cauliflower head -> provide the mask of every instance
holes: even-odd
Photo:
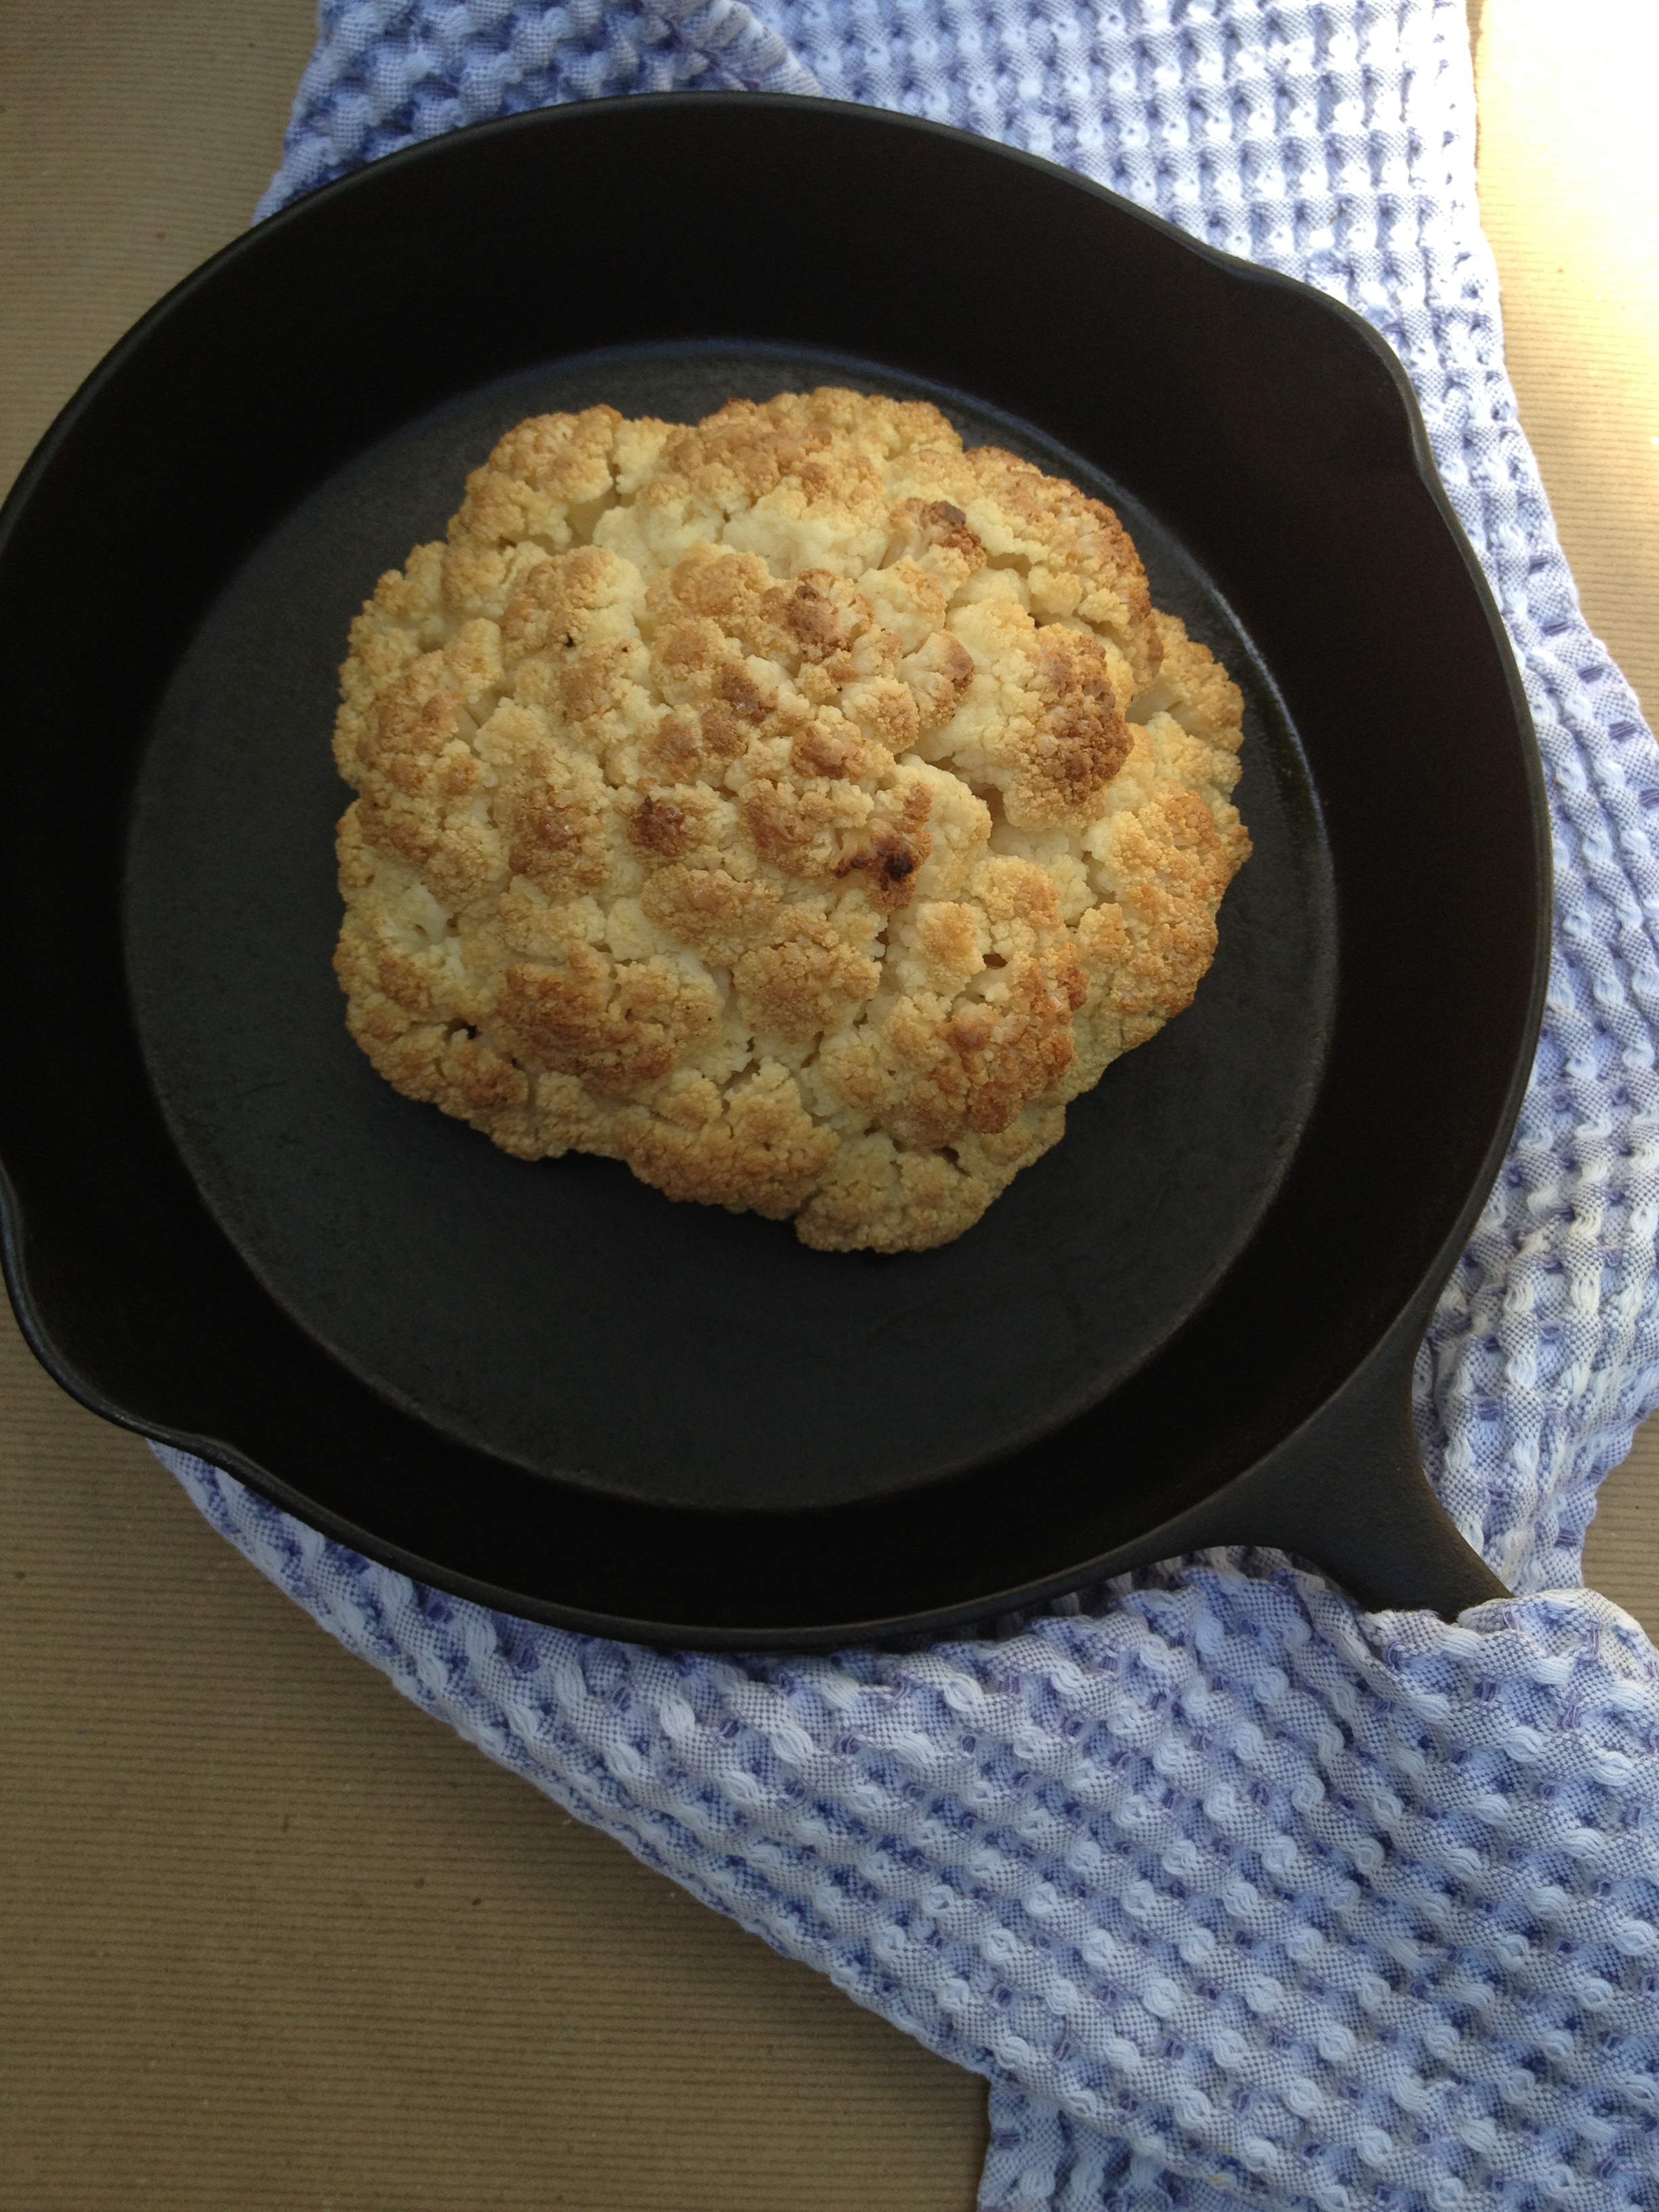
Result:
[[[1063,1133],[1065,1105],[1188,1003],[1214,952],[1218,903],[1250,847],[1233,805],[1242,702],[1223,667],[1151,601],[1139,557],[1112,510],[1003,450],[969,450],[932,405],[828,389],[728,405],[690,428],[599,408],[522,422],[471,476],[447,535],[383,577],[352,629],[334,749],[356,795],[338,830],[344,920],[336,960],[352,1034],[385,1079],[529,1160],[578,1150],[617,1158],[668,1196],[793,1219],[800,1240],[820,1249],[920,1250],[952,1240]]]

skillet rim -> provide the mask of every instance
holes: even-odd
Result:
[[[1529,807],[1535,885],[1531,988],[1504,1098],[1474,1182],[1429,1267],[1370,1340],[1373,1351],[1425,1321],[1502,1164],[1530,1075],[1547,981],[1552,914],[1550,823],[1543,771],[1516,654],[1492,591],[1438,474],[1416,394],[1399,356],[1364,317],[1319,288],[1225,252],[1074,171],[976,134],[880,108],[787,94],[678,91],[563,104],[452,131],[362,167],[308,193],[238,236],[169,290],[118,340],[65,403],[27,461],[0,511],[0,564],[38,485],[93,407],[170,318],[214,285],[224,269],[262,251],[264,240],[314,220],[318,207],[379,186],[381,171],[444,162],[459,142],[536,135],[617,111],[811,110],[949,143],[1028,168],[1090,197],[1238,284],[1249,284],[1290,300],[1312,299],[1381,362],[1407,430],[1411,465],[1470,582],[1505,681]],[[69,1393],[106,1419],[217,1465],[324,1532],[421,1580],[493,1607],[600,1635],[714,1649],[819,1648],[917,1635],[1022,1610],[1114,1572],[1124,1552],[1156,1559],[1158,1529],[1082,1565],[1000,1592],[897,1617],[801,1629],[651,1624],[509,1592],[410,1552],[330,1512],[228,1440],[136,1413],[86,1376],[44,1320],[30,1273],[31,1223],[3,1157],[0,1158],[0,1260],[24,1335],[44,1366]],[[1342,1395],[1370,1353],[1291,1435],[1305,1436]],[[1200,1507],[1225,1495],[1226,1485],[1205,1493]]]

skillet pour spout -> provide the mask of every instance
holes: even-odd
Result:
[[[1368,1611],[1427,1608],[1449,1622],[1468,1607],[1510,1595],[1506,1587],[1465,1538],[1430,1487],[1418,1454],[1410,1419],[1410,1352],[1392,1345],[1384,1347],[1329,1407],[1242,1486],[1241,1516],[1279,1548],[1303,1553],[1323,1567]]]
[[[1162,1526],[1109,1565],[1109,1571],[1219,1544],[1277,1548],[1319,1568],[1369,1611],[1427,1609],[1450,1623],[1468,1608],[1511,1594],[1462,1534],[1429,1485],[1415,1442],[1411,1415],[1411,1376],[1422,1326],[1415,1315],[1411,1326],[1395,1330],[1331,1401],[1261,1462],[1186,1515]]]
[[[1273,1544],[1328,1571],[1365,1603],[1455,1611],[1500,1591],[1435,1503],[1411,1449],[1407,1380],[1427,1317],[1502,1164],[1539,1034],[1549,939],[1548,813],[1526,703],[1500,617],[1442,485],[1404,369],[1376,331],[1324,294],[1221,253],[1070,172],[960,131],[825,100],[684,92],[560,106],[443,135],[320,188],[237,240],[158,306],[102,363],[45,438],[0,515],[0,649],[14,675],[0,731],[0,908],[9,939],[14,1063],[0,1089],[0,1214],[7,1280],[32,1345],[58,1379],[98,1413],[206,1458],[355,1550],[501,1612],[659,1646],[823,1648],[928,1634],[1034,1605],[1139,1562],[1216,1543]],[[614,1163],[573,1156],[530,1167],[380,1083],[346,1035],[330,961],[340,921],[332,838],[343,801],[327,743],[347,626],[378,575],[441,533],[467,473],[526,414],[599,404],[676,421],[824,382],[933,401],[970,441],[1009,447],[1116,508],[1146,559],[1153,597],[1220,655],[1246,696],[1243,812],[1256,852],[1227,895],[1215,963],[1192,1006],[1068,1109],[1068,1133],[954,1246],[890,1260],[805,1253],[783,1224],[665,1201]],[[800,247],[799,177],[859,246],[857,283],[830,287]],[[65,582],[91,560],[124,584],[93,629]],[[560,227],[559,211],[604,203],[605,223]]]

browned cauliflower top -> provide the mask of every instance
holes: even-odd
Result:
[[[1152,604],[1137,552],[1111,509],[1000,449],[969,451],[933,406],[830,389],[727,405],[692,428],[597,408],[521,422],[471,476],[447,536],[383,577],[352,630],[335,741],[339,770],[359,794],[339,825],[345,917],[336,960],[352,1033],[386,1079],[531,1159],[576,1149],[618,1158],[667,1195],[793,1219],[800,1239],[822,1249],[920,1250],[952,1239],[1063,1132],[1065,1104],[1188,1003],[1214,952],[1217,905],[1250,846],[1233,805],[1241,699],[1222,666]]]

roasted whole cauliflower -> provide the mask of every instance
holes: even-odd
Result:
[[[335,741],[339,770],[358,794],[339,826],[344,921],[336,961],[352,1033],[383,1077],[529,1160],[579,1150],[617,1158],[668,1196],[788,1218],[809,1247],[898,1252],[949,1242],[1063,1133],[1065,1105],[1188,1003],[1214,952],[1218,903],[1250,847],[1233,805],[1242,702],[1223,667],[1151,603],[1140,559],[1112,510],[1000,449],[969,450],[932,405],[825,390],[726,405],[693,428],[596,408],[521,422],[471,477],[447,535],[383,577],[352,630]]]

